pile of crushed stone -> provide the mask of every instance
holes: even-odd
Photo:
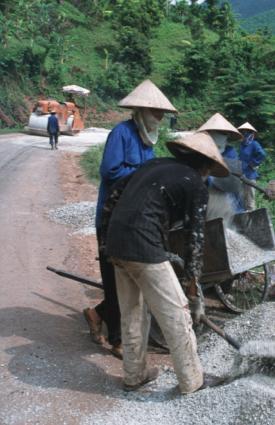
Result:
[[[227,250],[232,266],[232,274],[236,274],[244,270],[248,270],[252,267],[260,264],[264,262],[267,263],[275,258],[275,250],[265,250],[259,246],[247,237],[232,229],[226,228],[226,232]]]
[[[114,394],[108,394],[110,398],[114,400],[115,406],[106,412],[95,413],[81,421],[81,425],[95,424],[100,425],[140,425],[144,424],[157,425],[165,425],[169,424],[178,425],[275,425],[275,376],[274,363],[269,370],[250,367],[254,361],[249,355],[242,358],[239,353],[230,346],[219,336],[210,331],[198,338],[199,353],[205,372],[227,378],[226,383],[221,386],[207,389],[185,396],[180,396],[177,390],[177,379],[172,369],[163,367],[157,380],[145,386],[137,392],[125,393],[121,389],[117,389]],[[264,341],[261,354],[265,354],[264,348],[270,340],[272,347],[275,341],[275,309],[273,303],[265,303],[246,313],[226,323],[225,330],[245,345],[253,340]]]
[[[96,202],[88,202],[71,203],[59,208],[50,210],[48,213],[48,217],[53,221],[60,224],[70,225],[75,228],[74,234],[87,235],[96,233],[95,225],[96,207]]]

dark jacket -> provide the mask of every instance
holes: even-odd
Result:
[[[49,134],[54,134],[59,132],[60,130],[58,120],[56,116],[54,115],[50,115],[50,117],[48,119],[47,130]]]
[[[188,278],[200,275],[202,264],[202,254],[204,238],[204,227],[208,197],[208,191],[198,172],[178,160],[170,158],[160,158],[149,161],[133,174],[127,183],[113,210],[108,226],[106,241],[106,251],[107,255],[128,261],[134,261],[148,263],[159,263],[167,260],[168,242],[169,229],[178,221],[182,221],[184,229],[189,230],[189,251],[187,255],[185,271]],[[104,208],[108,215],[108,205],[112,198],[112,195],[107,201]],[[112,194],[118,190],[115,184]],[[103,213],[103,221],[106,228],[106,222]],[[118,187],[124,183],[120,182]]]

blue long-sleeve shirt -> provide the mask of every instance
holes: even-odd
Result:
[[[141,164],[154,157],[154,153],[152,147],[146,146],[143,142],[139,134],[135,123],[133,119],[119,123],[117,126],[116,125],[109,135],[105,147],[103,157],[100,168],[101,183],[100,183],[96,215],[96,227],[101,228],[101,216],[104,203],[109,194],[110,189],[114,182],[134,172]]]
[[[246,178],[253,180],[257,179],[259,176],[255,168],[259,166],[262,162],[266,156],[266,153],[260,144],[260,143],[253,139],[250,143],[243,142],[241,143],[240,150],[239,158],[242,162],[242,171]]]
[[[54,115],[50,115],[48,119],[47,129],[48,133],[53,134],[58,133],[59,131],[59,125],[57,117]]]

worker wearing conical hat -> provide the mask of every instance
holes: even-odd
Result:
[[[209,199],[207,217],[210,219],[221,217],[225,220],[224,221],[229,223],[235,213],[243,211],[243,187],[241,182],[237,177],[230,175],[229,177],[223,178],[216,178],[212,176],[208,178],[209,194]],[[213,138],[226,163],[232,172],[241,174],[241,164],[238,157],[238,152],[233,146],[228,143],[228,138],[237,140],[242,138],[241,134],[221,113],[214,113],[197,131],[198,133],[202,131],[207,131]]]
[[[229,137],[233,139],[242,139],[242,136],[238,129],[233,126],[228,120],[219,113],[215,113],[214,115],[209,118],[209,120],[204,123],[196,132],[207,131],[212,136],[215,142],[221,153],[223,153],[226,147],[227,141]]]
[[[165,112],[176,112],[175,108],[153,82],[146,80],[139,85],[129,94],[119,102],[119,107],[132,109],[132,118],[116,125],[109,135],[106,143],[100,168],[101,181],[97,205],[96,220],[97,236],[100,240],[102,208],[113,183],[120,179],[130,175],[134,172],[145,162],[154,157],[153,146],[157,143],[159,126]],[[107,262],[104,255],[99,254],[100,266],[105,295],[105,300],[94,309],[87,308],[83,311],[90,328],[92,340],[98,343],[103,343],[103,338],[101,334],[101,325],[103,320],[107,325],[109,342],[112,346],[112,353],[118,357],[122,357],[121,348],[120,323],[120,313],[117,299],[113,266]]]
[[[196,391],[205,385],[214,386],[218,381],[206,382],[197,352],[196,338],[192,328],[190,310],[194,320],[199,321],[203,310],[203,301],[198,283],[202,267],[202,261],[205,218],[208,194],[204,179],[210,174],[217,176],[227,176],[229,172],[211,136],[206,133],[198,133],[188,138],[170,142],[166,145],[177,158],[157,158],[145,163],[127,180],[120,180],[114,186],[104,206],[102,235],[107,254],[114,263],[116,276],[116,282],[121,312],[121,322],[123,351],[124,389],[128,391],[136,390],[146,383],[155,379],[158,373],[157,368],[148,368],[146,360],[147,346],[150,323],[148,309],[153,314],[161,329],[168,345],[181,393],[186,394]],[[170,226],[183,221],[183,229],[188,231],[189,237],[186,241],[187,248],[183,273],[184,286],[182,287],[170,263],[171,256],[167,251],[167,244]]]
[[[252,183],[256,183],[256,181],[259,177],[257,170],[260,165],[264,159],[266,155],[264,150],[259,142],[255,140],[255,135],[257,134],[257,130],[248,122],[246,122],[237,128],[243,134],[243,140],[240,147],[239,159],[241,160],[242,164],[242,171],[245,177],[251,181]],[[255,189],[248,185],[244,185],[244,205],[246,210],[251,210],[255,209],[256,205],[255,200]]]

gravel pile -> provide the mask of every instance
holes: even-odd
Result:
[[[275,378],[274,361],[269,365],[271,369],[262,370],[258,359],[257,367],[250,367],[255,363],[255,359],[249,356],[243,357],[220,337],[210,331],[199,338],[199,352],[205,372],[228,378],[227,383],[220,387],[210,388],[185,396],[180,396],[177,391],[177,381],[172,369],[163,367],[157,380],[134,393],[125,393],[121,390],[116,390],[114,394],[108,394],[110,398],[116,399],[114,408],[103,413],[96,413],[82,420],[79,424],[84,425],[96,424],[101,425],[139,425],[143,424],[158,425],[185,425],[275,425]],[[234,337],[244,344],[252,340],[264,340],[262,351],[269,341],[274,345],[275,339],[275,311],[274,304],[268,303],[257,307],[251,311],[228,322],[225,327],[226,332]]]
[[[95,202],[81,202],[77,203],[73,203],[67,204],[62,207],[55,209],[49,211],[48,215],[51,220],[57,223],[74,226],[75,230],[72,234],[80,234],[87,235],[96,233],[95,226],[96,204]]]
[[[249,270],[253,266],[257,265],[271,261],[275,258],[275,252],[271,250],[265,250],[263,249],[248,238],[234,230],[227,228],[226,229],[227,250],[232,266],[232,273],[236,274],[241,271],[245,270]]]

